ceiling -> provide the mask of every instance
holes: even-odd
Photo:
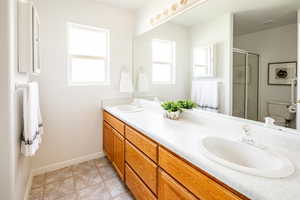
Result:
[[[107,4],[118,7],[132,10],[136,10],[141,8],[147,4],[148,2],[149,4],[149,0],[94,0],[98,2]]]
[[[256,10],[249,11],[238,13],[235,16],[234,27],[234,34],[237,35],[242,35],[255,32],[282,26],[290,24],[294,24],[297,23],[297,11],[293,8],[289,8],[291,9],[282,10],[278,10],[274,9]]]
[[[271,28],[280,26],[288,24],[296,23],[297,19],[297,10],[300,9],[300,0],[247,0],[208,0],[208,1],[193,9],[176,17],[171,21],[175,23],[180,24],[187,26],[191,26],[200,23],[206,22],[214,19],[225,14],[230,12],[234,13],[235,19],[235,34],[239,35]]]

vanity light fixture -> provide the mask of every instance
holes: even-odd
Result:
[[[188,0],[181,0],[180,3],[182,5],[186,5],[188,2]]]
[[[168,7],[168,8],[163,9],[163,11],[151,17],[149,21],[152,26],[156,25],[163,22],[164,21],[169,18],[176,15],[181,12],[186,11],[186,10],[194,7],[199,4],[205,3],[205,2],[209,0],[176,0],[178,1],[174,3],[169,6]]]
[[[171,9],[172,11],[176,11],[178,7],[177,3],[173,3],[175,4],[172,4]]]

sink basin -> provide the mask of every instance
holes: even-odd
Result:
[[[131,104],[127,104],[129,105],[120,105],[115,107],[122,112],[138,112],[143,110],[143,108],[139,106]]]
[[[252,175],[271,178],[279,178],[286,177],[292,174],[295,170],[293,164],[285,157],[276,152],[271,151],[266,149],[263,149],[240,142],[230,140],[218,137],[206,137],[201,140],[201,149],[204,154],[207,158],[220,164],[231,169]]]

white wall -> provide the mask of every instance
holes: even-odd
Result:
[[[298,61],[300,61],[300,10],[298,10],[297,25],[298,26],[297,29],[298,33],[297,38],[298,44],[297,42],[298,46],[297,48],[298,52]],[[300,109],[300,105],[298,102],[297,104],[297,112],[296,127],[299,131],[300,129],[300,114],[299,116]],[[299,86],[300,81],[300,77],[299,62],[297,68],[298,69],[298,73],[297,78],[298,76],[298,80],[297,82]],[[297,100],[299,100],[300,98],[300,87],[297,87]]]
[[[120,71],[122,66],[131,67],[132,61],[132,41],[134,29],[134,19],[133,14],[128,11],[103,5],[95,1],[75,0],[71,2],[67,0],[44,0],[37,2],[37,8],[40,16],[41,62],[42,71],[39,77],[33,78],[39,81],[40,86],[41,106],[45,130],[43,137],[43,142],[39,151],[33,162],[33,167],[37,168],[98,152],[102,152],[102,118],[100,110],[100,100],[104,98],[121,97],[131,96],[128,94],[119,94],[118,89]],[[68,21],[97,27],[110,29],[111,33],[111,85],[107,86],[85,86],[69,87],[67,84],[67,41],[66,24]]]
[[[0,151],[1,157],[1,166],[0,175],[1,179],[0,186],[0,199],[5,199],[9,200],[18,199],[23,199],[27,182],[29,177],[31,166],[30,159],[24,157],[20,152],[20,144],[22,125],[22,92],[15,93],[15,82],[26,82],[29,77],[25,74],[19,74],[17,71],[17,60],[18,62],[17,53],[17,1],[13,1],[1,1],[0,6],[1,11],[0,24],[1,51],[0,57],[1,67],[1,99],[0,107],[1,129]]]
[[[254,52],[260,54],[260,90],[259,94],[260,100],[260,119],[264,119],[267,114],[267,102],[271,100],[277,100],[289,102],[290,100],[290,86],[272,86],[268,85],[268,63],[274,62],[297,61],[297,25],[295,24],[275,28],[240,36],[238,37],[235,45],[238,48]]]
[[[13,112],[12,127],[14,144],[13,145],[14,149],[15,175],[15,185],[14,189],[15,199],[23,199],[27,184],[31,171],[32,162],[31,158],[25,157],[20,153],[21,149],[21,136],[23,128],[23,91],[15,91],[15,83],[27,83],[29,80],[29,75],[24,73],[18,73],[18,68],[17,37],[18,39],[17,32],[17,0],[13,1],[13,12],[12,35],[13,39],[12,42],[13,50],[12,57],[13,61],[11,70],[12,78],[12,82],[11,93],[13,97],[12,108],[13,106]]]
[[[1,128],[0,133],[1,138],[0,143],[0,169],[1,167],[0,174],[1,179],[0,182],[0,199],[7,199],[9,200],[13,198],[13,182],[14,184],[13,176],[14,178],[13,171],[12,147],[11,126],[11,106],[10,83],[10,51],[9,53],[10,45],[10,32],[9,28],[10,20],[10,14],[11,10],[9,0],[0,1],[0,47],[1,45],[0,54],[0,89],[1,93],[0,104],[0,123],[1,121],[0,128]]]
[[[189,41],[188,28],[184,26],[168,22],[156,28],[155,29],[137,37],[134,42],[134,66],[136,77],[141,66],[147,74],[149,78],[150,87],[150,91],[146,94],[142,94],[136,93],[139,95],[155,96],[162,100],[169,100],[184,99],[190,97],[190,87],[189,80],[190,76],[189,53]],[[151,84],[152,70],[152,39],[156,39],[167,40],[176,42],[176,77],[175,84]]]
[[[204,24],[199,24],[192,26],[190,30],[191,44],[191,48],[198,46],[206,45],[210,44],[214,44],[216,49],[216,77],[220,82],[220,94],[219,92],[220,111],[221,113],[230,114],[231,106],[231,97],[230,93],[231,87],[231,75],[230,73],[232,65],[232,50],[232,25],[233,21],[232,14],[227,14],[216,19],[208,22]]]

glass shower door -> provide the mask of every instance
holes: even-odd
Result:
[[[247,54],[242,53],[238,52],[234,52],[233,55],[233,95],[232,99],[233,99],[232,111],[232,115],[237,117],[244,118],[245,118],[246,115],[245,110],[246,104],[245,106],[246,100],[246,71]]]
[[[233,116],[257,121],[259,119],[258,112],[259,114],[258,105],[258,101],[259,79],[259,56],[255,54],[244,52],[234,52],[233,55],[233,103],[232,107],[233,113],[232,111]]]
[[[246,113],[245,118],[248,119],[257,121],[259,119],[258,112],[259,114],[258,105],[258,99],[259,79],[259,56],[255,54],[248,53],[247,55],[246,80],[246,99],[247,97],[246,106]]]

